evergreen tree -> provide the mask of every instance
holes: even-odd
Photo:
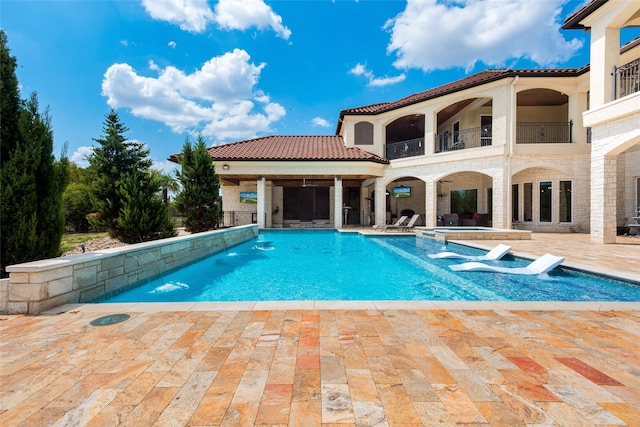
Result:
[[[39,236],[38,249],[38,258],[44,258],[55,257],[59,255],[60,244],[64,231],[64,217],[62,209],[62,196],[69,181],[69,162],[66,154],[67,144],[65,144],[59,161],[56,160],[53,154],[54,141],[49,108],[45,109],[44,115],[39,113],[39,107],[36,93],[34,92],[26,103],[21,113],[19,125],[23,141],[32,147],[36,157],[35,172],[34,176],[36,187],[36,204],[35,211],[37,219],[37,232]]]
[[[118,188],[118,193],[123,207],[117,221],[120,235],[120,240],[126,243],[134,243],[171,237],[177,235],[167,212],[167,207],[162,199],[160,191],[160,182],[156,175],[147,170],[138,170],[124,176]]]
[[[47,110],[41,115],[35,91],[28,100],[21,104],[18,120],[8,120],[2,123],[3,138],[16,134],[18,141],[2,141],[4,159],[0,171],[0,197],[1,257],[2,275],[6,277],[6,266],[14,264],[58,256],[64,226],[61,201],[63,192],[68,182],[68,161],[66,157],[66,146],[59,162],[53,155],[53,135],[50,116]],[[17,131],[5,129],[5,125],[17,127]],[[4,91],[2,95],[4,105]]]
[[[183,146],[183,150],[180,157],[180,163],[183,170],[177,174],[183,190],[176,196],[175,203],[178,210],[185,219],[184,223],[186,231],[193,232],[202,232],[218,227],[220,207],[218,203],[220,186],[220,180],[215,171],[215,167],[202,136],[198,137],[194,148],[187,137]]]
[[[124,134],[129,130],[120,121],[118,114],[112,109],[106,116],[103,128],[103,137],[93,140],[101,144],[94,148],[93,152],[89,159],[89,163],[96,173],[97,177],[93,187],[92,201],[96,209],[96,215],[90,216],[90,222],[95,228],[108,230],[111,236],[117,239],[120,235],[120,230],[118,224],[118,219],[123,208],[123,204],[118,191],[122,178],[135,172],[148,170],[152,163],[148,157],[149,151],[145,149],[141,143],[127,140]]]
[[[70,181],[63,195],[63,210],[66,227],[72,229],[78,233],[88,233],[90,226],[87,217],[94,209],[91,200],[92,186],[95,179],[95,175],[90,168],[80,168],[74,163],[70,163]]]
[[[10,55],[10,51],[7,46],[8,41],[5,31],[0,29],[0,140],[0,167],[9,159],[11,154],[16,148],[20,141],[20,136],[18,124],[21,108],[21,104],[18,81],[15,72],[17,65],[16,58]]]

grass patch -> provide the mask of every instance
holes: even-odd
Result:
[[[61,253],[68,252],[73,250],[80,244],[91,240],[100,238],[109,237],[108,232],[103,232],[101,233],[84,233],[64,234],[61,241],[60,250]]]

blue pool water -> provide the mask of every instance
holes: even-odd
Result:
[[[261,231],[257,238],[125,292],[100,302],[254,301],[277,300],[424,300],[515,301],[640,301],[640,283],[625,282],[558,268],[544,277],[501,274],[482,272],[453,272],[447,266],[465,260],[429,259],[427,254],[445,250],[478,255],[486,252],[453,243],[446,246],[432,240],[410,236],[364,236],[357,233],[340,233],[335,231],[303,230],[279,230],[275,231]],[[508,256],[502,260],[491,262],[508,267],[526,266],[530,261]]]

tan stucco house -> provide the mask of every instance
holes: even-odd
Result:
[[[594,241],[614,242],[618,228],[634,221],[640,201],[640,38],[620,46],[620,28],[640,25],[640,4],[635,0],[594,0],[567,18],[562,28],[591,32],[591,64],[577,69],[487,70],[445,85],[389,102],[341,110],[334,136],[268,136],[209,148],[223,183],[224,226],[256,222],[261,228],[320,227],[341,228],[352,225],[372,225],[392,222],[402,214],[421,214],[419,225],[434,226],[455,220],[457,225],[488,225],[498,228],[516,228],[541,232],[590,232]]]

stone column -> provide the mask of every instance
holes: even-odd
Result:
[[[590,56],[591,60],[590,69],[590,109],[593,110],[613,100],[613,78],[611,74],[614,66],[618,64],[620,48],[620,30],[617,28],[607,27],[608,22],[603,22],[591,27],[591,41]]]
[[[572,142],[581,144],[585,144],[587,139],[586,130],[583,124],[583,118],[582,113],[587,110],[587,92],[578,92],[569,96],[569,119],[573,122],[572,135]]]
[[[335,177],[334,180],[334,225],[336,229],[343,228],[343,194],[342,177]]]
[[[503,169],[493,176],[493,210],[492,227],[496,228],[509,229],[511,228],[511,201],[511,178],[509,174],[510,169],[505,164],[510,161],[507,157]]]
[[[375,225],[384,225],[386,222],[386,188],[383,184],[383,180],[378,178],[375,182]]]
[[[616,217],[617,161],[615,157],[608,157],[595,152],[591,158],[591,201],[590,205],[591,217],[590,221],[591,237],[592,241],[598,243],[616,243]]]
[[[257,223],[260,230],[266,227],[266,179],[263,177],[259,177],[257,181]]]
[[[437,182],[433,181],[426,181],[425,184],[425,226],[430,227],[437,225],[437,207],[438,205]]]

